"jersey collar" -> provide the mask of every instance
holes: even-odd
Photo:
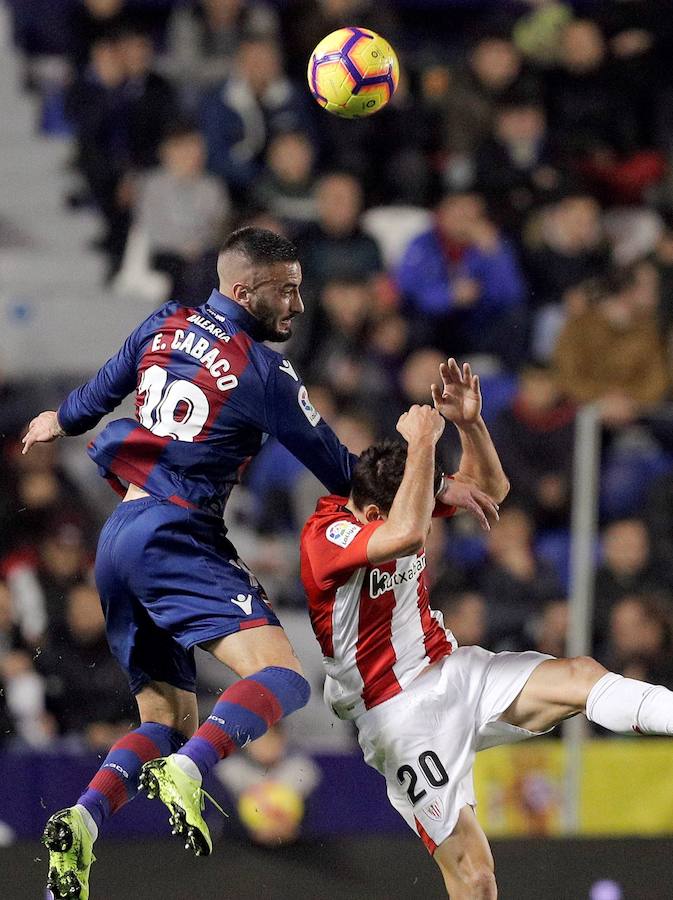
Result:
[[[211,307],[214,311],[223,315],[228,319],[234,322],[256,341],[264,341],[264,327],[258,320],[239,304],[216,289],[214,289],[205,305]]]

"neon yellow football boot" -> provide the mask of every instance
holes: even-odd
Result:
[[[60,811],[51,816],[45,827],[42,842],[49,851],[49,865],[47,887],[56,900],[89,900],[89,876],[91,864],[96,860],[92,852],[93,839],[83,819],[81,812],[75,806]]]
[[[203,817],[202,812],[204,808],[206,795],[198,781],[187,774],[176,763],[173,755],[149,761],[143,766],[139,781],[139,788],[147,792],[148,799],[160,799],[170,812],[169,822],[172,827],[172,833],[183,838],[185,842],[185,849],[192,849],[196,856],[206,856],[212,852],[212,842],[208,826]]]

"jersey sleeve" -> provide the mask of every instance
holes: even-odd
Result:
[[[266,384],[265,399],[265,412],[268,432],[274,436],[323,483],[330,493],[345,496],[349,496],[352,473],[358,457],[350,453],[312,405],[306,388],[290,364],[278,356],[271,364]]]
[[[371,536],[384,522],[380,520],[362,525],[347,519],[339,519],[327,524],[321,523],[312,529],[306,540],[305,549],[308,555],[313,575],[317,583],[323,587],[328,584],[343,583],[355,570],[369,565],[367,550]]]
[[[96,426],[102,417],[116,408],[122,400],[136,388],[137,376],[138,353],[143,342],[150,332],[147,324],[157,315],[155,311],[138,326],[125,341],[119,351],[105,363],[89,381],[72,391],[62,403],[57,413],[59,422],[67,435],[73,436],[82,434]]]

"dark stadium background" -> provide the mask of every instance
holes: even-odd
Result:
[[[319,410],[354,451],[392,432],[404,406],[426,400],[441,356],[469,357],[482,378],[486,414],[513,485],[499,528],[486,540],[464,520],[436,527],[427,553],[432,596],[461,643],[563,654],[567,638],[574,422],[583,403],[597,403],[602,435],[592,652],[613,670],[673,687],[673,436],[671,408],[673,297],[673,74],[673,19],[669,0],[585,0],[581,2],[294,0],[221,4],[238,10],[227,27],[211,28],[199,3],[164,0],[5,0],[0,7],[0,840],[0,898],[41,897],[46,855],[36,840],[49,813],[74,801],[109,746],[134,721],[131,699],[105,645],[91,567],[98,529],[116,500],[87,459],[84,440],[61,442],[20,458],[18,441],[32,415],[52,407],[115,350],[129,331],[170,293],[189,303],[205,298],[213,286],[218,243],[230,229],[249,222],[275,228],[297,241],[303,266],[306,313],[288,350]],[[233,541],[273,598],[315,688],[312,703],[287,728],[288,752],[316,776],[298,843],[271,849],[252,845],[235,816],[235,786],[211,785],[231,816],[211,819],[220,837],[213,860],[194,862],[168,841],[162,816],[142,799],[125,808],[98,846],[92,897],[363,898],[440,897],[441,881],[426,853],[388,806],[382,781],[362,763],[352,732],[321,707],[321,662],[307,624],[297,573],[298,532],[321,488],[283,449],[269,441],[228,510]],[[622,795],[648,741],[630,742],[611,802],[593,801],[576,838],[561,837],[551,774],[542,775],[543,793],[511,799],[505,775],[498,787],[518,826],[486,802],[481,813],[494,825],[496,866],[503,898],[667,898],[671,896],[671,765],[651,769],[652,792],[631,800]],[[324,113],[312,102],[304,80],[308,52],[325,33],[348,23],[380,30],[399,52],[404,80],[391,106],[369,121],[343,122]],[[449,259],[447,292],[460,299],[452,314],[420,282]],[[200,699],[205,713],[223,684],[223,673],[203,658]],[[180,165],[204,187],[200,200],[180,201]],[[614,740],[593,732],[599,764]],[[448,436],[441,449],[449,468],[458,449]]]

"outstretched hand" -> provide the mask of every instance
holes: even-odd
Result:
[[[435,407],[447,421],[451,421],[458,427],[472,424],[478,420],[481,414],[482,404],[482,399],[478,375],[473,375],[469,363],[465,363],[461,370],[454,358],[450,358],[447,363],[442,363],[439,370],[442,381],[442,388],[435,384],[431,386],[432,397]]]
[[[467,512],[476,520],[484,531],[491,531],[491,522],[496,523],[499,519],[498,505],[485,493],[474,484],[454,479],[448,479],[437,499],[448,506],[454,506]]]
[[[65,434],[59,423],[56,411],[46,411],[41,413],[31,421],[27,433],[22,440],[23,445],[22,454],[26,454],[35,443],[46,442],[50,442]]]

